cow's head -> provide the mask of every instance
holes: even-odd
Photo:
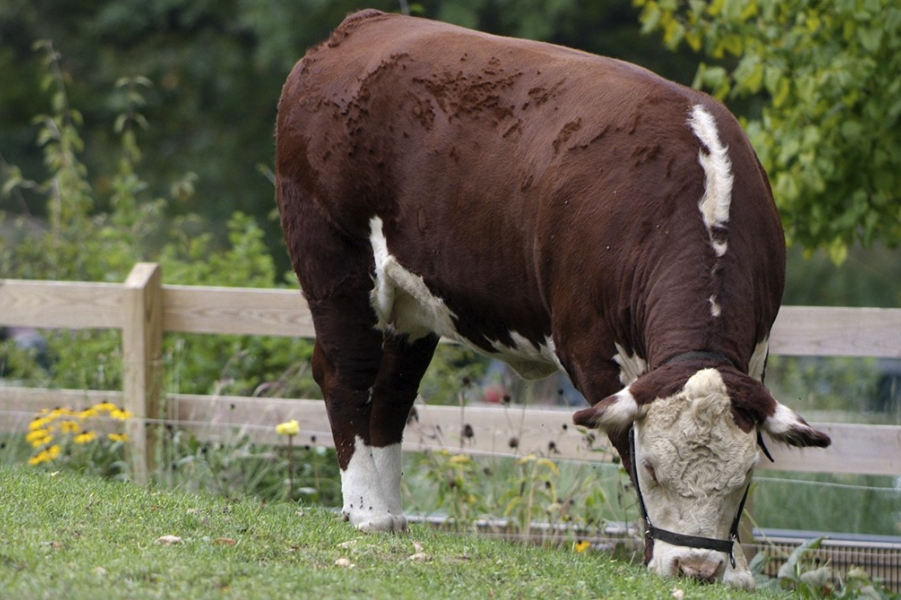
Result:
[[[663,576],[685,576],[708,581],[723,581],[736,587],[753,588],[754,583],[738,541],[732,540],[754,467],[759,459],[758,441],[761,430],[777,441],[796,446],[828,446],[830,437],[810,427],[798,414],[776,401],[761,383],[731,367],[701,369],[673,364],[648,372],[623,390],[574,415],[575,424],[606,430],[629,469],[646,509],[648,525],[661,535],[646,536],[645,559],[651,571]]]

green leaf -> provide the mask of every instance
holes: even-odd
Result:
[[[879,49],[883,35],[883,30],[879,27],[871,27],[869,28],[859,28],[857,31],[857,36],[862,46],[869,52],[875,52]]]

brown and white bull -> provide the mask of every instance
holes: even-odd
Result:
[[[277,129],[277,198],[287,245],[317,330],[312,369],[325,397],[341,470],[344,516],[363,531],[405,530],[400,492],[402,435],[420,380],[442,335],[508,362],[526,378],[539,378],[563,369],[593,406],[575,414],[576,423],[605,430],[631,473],[646,513],[646,558],[652,572],[754,586],[735,536],[743,502],[758,455],[759,432],[794,446],[827,446],[831,440],[773,398],[762,383],[769,331],[778,311],[784,283],[784,237],[767,178],[737,121],[719,102],[630,64],[548,44],[497,37],[440,23],[369,10],[349,16],[324,43],[310,50],[289,75],[280,99]]]

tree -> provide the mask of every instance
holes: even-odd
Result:
[[[843,261],[855,240],[870,246],[878,240],[893,248],[901,242],[901,34],[901,4],[887,0],[635,0],[642,8],[641,19],[645,31],[661,31],[667,45],[674,49],[684,42],[714,62],[700,65],[694,83],[722,99],[763,95],[761,112],[745,122],[748,133],[772,181],[789,239],[809,250],[823,246],[836,263]]]

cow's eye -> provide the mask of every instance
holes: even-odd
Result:
[[[642,460],[642,465],[648,474],[655,483],[657,482],[657,478],[655,470],[652,464],[646,459]]]

